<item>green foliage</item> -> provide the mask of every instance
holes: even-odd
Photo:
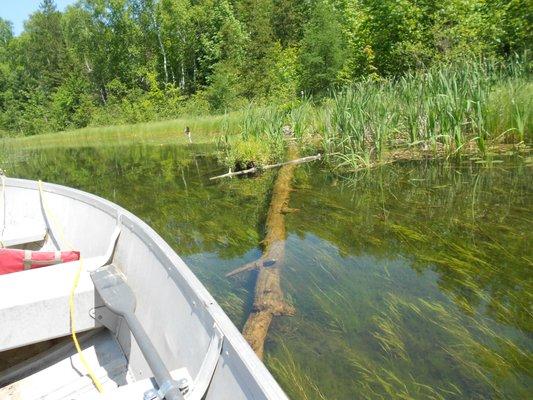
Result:
[[[272,22],[274,34],[284,47],[296,46],[301,40],[304,34],[305,24],[309,17],[309,13],[311,8],[311,2],[296,0],[273,0],[273,13]]]
[[[235,109],[239,107],[235,106],[239,99],[238,94],[238,80],[237,71],[233,68],[223,63],[221,63],[216,66],[213,74],[209,80],[209,85],[205,92],[205,97],[209,104],[211,110],[217,112],[222,112],[229,109]]]
[[[304,91],[309,94],[325,94],[337,81],[337,77],[343,65],[344,60],[343,49],[344,45],[342,36],[340,34],[340,25],[337,20],[337,14],[335,10],[328,0],[318,0],[315,5],[310,20],[307,25],[301,47],[300,59],[301,77],[301,86]]]
[[[252,137],[247,140],[232,140],[228,143],[231,150],[223,153],[223,163],[230,166],[234,166],[240,169],[246,169],[255,166],[267,165],[272,159],[269,143],[259,138]]]
[[[287,103],[293,101],[298,90],[298,76],[297,72],[298,64],[298,58],[297,49],[293,47],[288,47],[284,49],[277,45],[274,49],[276,62],[274,64],[270,72],[271,88],[271,96],[277,103]]]
[[[423,30],[421,24],[421,17],[425,16],[417,2],[406,0],[394,0],[372,1],[362,1],[366,10],[367,16],[364,21],[361,29],[369,33],[367,43],[375,54],[375,66],[382,75],[395,75],[410,68],[423,65],[426,60],[426,47],[429,43],[423,39]]]
[[[303,95],[319,100],[327,96],[333,88],[370,80],[398,79],[439,64],[459,61],[463,58],[494,58],[511,61],[515,55],[531,50],[533,4],[525,0],[446,0],[441,2],[402,0],[222,0],[81,0],[60,13],[52,0],[46,0],[29,18],[21,35],[13,37],[10,22],[0,19],[0,129],[11,134],[28,135],[99,124],[130,123],[169,118],[186,113],[222,112],[241,108],[250,101],[262,105],[283,104],[288,108]]]
[[[89,88],[89,83],[82,77],[71,76],[66,79],[52,96],[52,108],[54,118],[59,129],[70,128],[85,127],[90,123],[94,106],[92,97]]]
[[[499,43],[500,47],[504,54],[520,53],[524,51],[530,50],[533,42],[533,33],[531,26],[533,19],[533,4],[527,0],[514,0],[508,1],[500,0],[494,2],[494,6],[502,10],[501,17],[501,21],[495,21],[501,23],[502,37]]]
[[[0,19],[0,45],[2,49],[2,54],[3,58],[5,56],[3,52],[4,52],[6,47],[13,38],[12,24],[8,21],[1,18]]]

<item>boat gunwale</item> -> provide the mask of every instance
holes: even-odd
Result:
[[[131,230],[142,241],[158,260],[178,287],[187,289],[200,300],[202,305],[224,335],[224,342],[229,344],[236,356],[242,363],[249,376],[244,376],[242,369],[236,370],[242,373],[237,377],[243,379],[242,384],[248,382],[254,386],[258,386],[267,399],[289,399],[263,363],[257,356],[233,323],[213,297],[181,258],[159,234],[144,221],[126,209],[110,201],[93,194],[77,189],[52,183],[42,182],[43,191],[67,197],[85,203],[106,213],[117,220],[118,226],[122,225]],[[38,191],[38,181],[16,178],[6,178],[4,185]],[[190,302],[190,296],[184,293],[185,298]],[[228,350],[223,347],[223,351],[229,356]],[[177,274],[181,275],[181,279],[177,282]]]

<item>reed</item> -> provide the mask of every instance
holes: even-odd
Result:
[[[289,127],[304,151],[325,151],[327,161],[332,167],[343,170],[355,170],[385,162],[395,150],[402,149],[413,152],[421,152],[428,156],[454,156],[466,153],[486,154],[492,146],[507,143],[531,143],[532,112],[531,105],[533,89],[526,55],[504,64],[493,60],[465,60],[459,63],[439,65],[424,71],[410,72],[398,79],[380,80],[366,80],[333,92],[331,98],[319,104],[304,100],[281,106],[257,107],[249,106],[244,112],[242,121],[232,143],[258,140],[270,142],[268,160],[273,161],[283,156],[283,127]],[[232,149],[230,145],[226,151],[239,153],[240,149]],[[255,158],[262,159],[258,153]]]
[[[382,160],[384,152],[401,146],[429,150],[451,156],[473,147],[484,155],[489,144],[505,142],[509,143],[530,142],[532,125],[531,102],[532,85],[526,60],[517,60],[506,66],[494,61],[471,61],[435,67],[423,72],[411,72],[399,79],[379,82],[368,80],[334,93],[329,131],[324,134],[324,145],[332,165],[356,169]]]

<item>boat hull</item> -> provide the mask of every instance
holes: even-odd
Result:
[[[117,205],[94,195],[60,185],[44,184],[41,195],[36,181],[6,179],[2,200],[1,226],[45,226],[48,233],[40,250],[62,250],[70,247],[81,252],[83,258],[97,264],[112,263],[120,269],[136,296],[137,304],[135,313],[170,371],[185,368],[192,379],[191,390],[198,396],[205,390],[205,399],[287,399],[285,394],[217,303],[173,249],[151,228],[139,218]],[[153,375],[126,324],[105,312],[97,292],[85,296],[82,304],[77,304],[76,317],[86,322],[79,327],[80,331],[94,328],[103,325],[114,328],[114,335],[128,363],[128,372],[134,380],[141,381]],[[70,327],[65,322],[65,304],[62,304],[62,318],[51,315],[45,316],[51,324],[63,326],[63,331],[51,329],[52,333],[37,335],[39,339],[56,337]],[[30,282],[33,271],[25,271],[20,273]],[[2,331],[9,328],[10,322],[2,318]],[[71,281],[65,279],[65,288],[70,289]],[[3,345],[0,338],[0,350],[6,350],[9,346]],[[21,324],[32,324],[32,320],[24,319]],[[29,344],[31,337],[18,345]],[[0,314],[3,307],[0,295]],[[45,323],[41,329],[46,330]]]

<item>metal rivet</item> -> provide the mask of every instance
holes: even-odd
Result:
[[[188,392],[189,388],[189,384],[187,379],[185,378],[182,379],[177,382],[177,384],[179,389],[182,394],[186,394]]]
[[[158,398],[158,395],[156,390],[152,388],[144,393],[143,400],[153,400]]]

